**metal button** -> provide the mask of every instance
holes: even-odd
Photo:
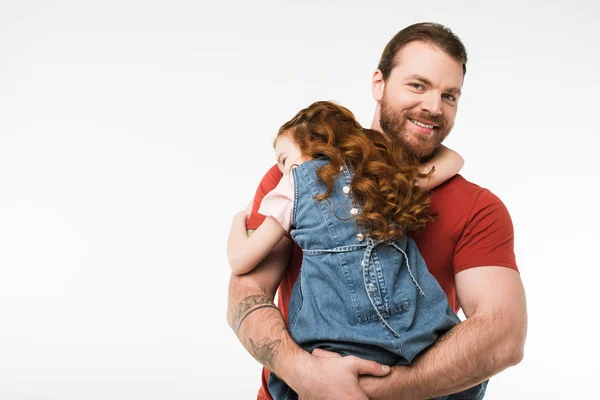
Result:
[[[353,207],[350,211],[351,215],[356,215],[358,213],[358,209],[354,208]]]
[[[368,283],[367,286],[368,290],[370,291],[374,291],[375,287],[372,283]]]
[[[356,236],[356,238],[358,241],[362,241],[364,239],[364,235],[362,233],[358,233]]]
[[[346,194],[348,194],[350,191],[350,187],[348,186],[344,186],[343,188],[343,192]]]

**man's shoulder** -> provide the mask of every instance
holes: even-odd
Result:
[[[439,186],[439,189],[445,189],[449,191],[454,191],[463,193],[468,194],[472,193],[476,193],[484,189],[482,187],[468,180],[461,175],[457,174]]]
[[[484,193],[494,195],[490,190],[472,182],[466,179],[461,175],[457,174],[434,190],[434,192],[439,193],[443,193],[444,195],[451,194],[459,194],[465,196],[473,196],[477,197]]]
[[[462,175],[458,174],[438,187],[433,192],[432,201],[436,203],[444,208],[449,207],[453,207],[471,209],[476,206],[481,207],[485,207],[489,205],[497,205],[504,206],[501,200],[490,190],[465,179]]]
[[[260,182],[256,190],[253,202],[252,212],[247,222],[247,229],[255,229],[259,227],[265,219],[264,215],[258,213],[262,201],[265,196],[274,189],[276,188],[282,176],[282,174],[277,165],[275,165],[269,169]]]
[[[283,175],[276,163],[269,169],[263,177],[260,183],[258,188],[263,196],[270,192],[278,185]]]

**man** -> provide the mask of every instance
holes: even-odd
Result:
[[[344,357],[321,350],[308,354],[291,339],[285,324],[289,299],[301,262],[301,251],[287,238],[250,274],[232,277],[230,282],[228,321],[244,345],[256,359],[284,380],[304,399],[426,399],[455,393],[473,386],[521,360],[526,333],[526,311],[524,291],[513,253],[513,229],[509,214],[500,200],[489,191],[471,183],[458,175],[436,188],[432,196],[431,209],[439,216],[423,230],[411,233],[427,263],[429,269],[443,288],[453,309],[462,308],[467,319],[443,336],[410,366],[393,366],[390,370],[373,362],[352,357]],[[466,69],[466,51],[458,38],[448,29],[438,24],[423,23],[410,26],[399,32],[386,47],[372,81],[373,96],[377,103],[372,128],[400,138],[406,151],[423,159],[430,156],[452,129]],[[249,230],[256,229],[264,219],[257,212],[261,199],[278,184],[281,174],[275,165],[264,177],[255,196],[252,213],[247,226]],[[264,370],[259,399],[270,399],[266,385],[268,371]],[[272,302],[278,285],[281,314]]]

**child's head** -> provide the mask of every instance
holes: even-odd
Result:
[[[293,118],[281,127],[275,141],[275,146],[280,169],[286,174],[293,165],[299,165],[305,160],[316,158],[327,158],[330,162],[316,171],[319,180],[327,186],[326,191],[315,199],[324,199],[332,192],[333,184],[343,165],[350,168],[353,176],[350,188],[352,196],[361,205],[362,211],[356,218],[363,231],[374,239],[389,239],[401,236],[405,230],[422,228],[426,222],[432,219],[428,210],[429,196],[417,188],[416,179],[421,176],[420,167],[415,160],[408,158],[397,144],[380,132],[362,128],[348,109],[330,102],[317,102],[302,110]]]
[[[305,160],[298,145],[295,141],[291,133],[286,134],[279,134],[275,140],[274,146],[275,148],[277,164],[283,174],[289,174],[291,167],[299,165]]]
[[[274,144],[278,164],[283,173],[289,172],[291,166],[300,164],[305,160],[320,157],[326,157],[330,159],[332,166],[338,169],[344,161],[343,149],[349,141],[358,141],[357,145],[367,148],[371,145],[366,138],[362,128],[355,119],[353,114],[346,108],[327,101],[321,101],[314,103],[299,112],[289,121],[280,128]]]

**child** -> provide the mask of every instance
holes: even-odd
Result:
[[[317,348],[360,357],[388,365],[410,364],[414,358],[460,321],[448,304],[445,293],[428,270],[414,242],[406,235],[407,231],[419,229],[433,219],[428,210],[429,196],[424,188],[435,187],[457,173],[464,162],[457,153],[443,147],[424,166],[406,156],[396,140],[376,131],[362,129],[349,110],[329,102],[317,102],[300,112],[280,129],[275,142],[277,162],[283,174],[280,184],[263,199],[259,212],[269,217],[249,238],[246,234],[246,212],[238,213],[232,223],[228,245],[228,256],[234,274],[250,272],[278,243],[288,230],[303,252],[302,269],[293,289],[289,307],[289,329],[294,340],[308,352]],[[296,393],[272,373],[269,380],[269,390],[275,400],[297,398]],[[471,389],[443,398],[452,399],[483,399],[487,381]]]

